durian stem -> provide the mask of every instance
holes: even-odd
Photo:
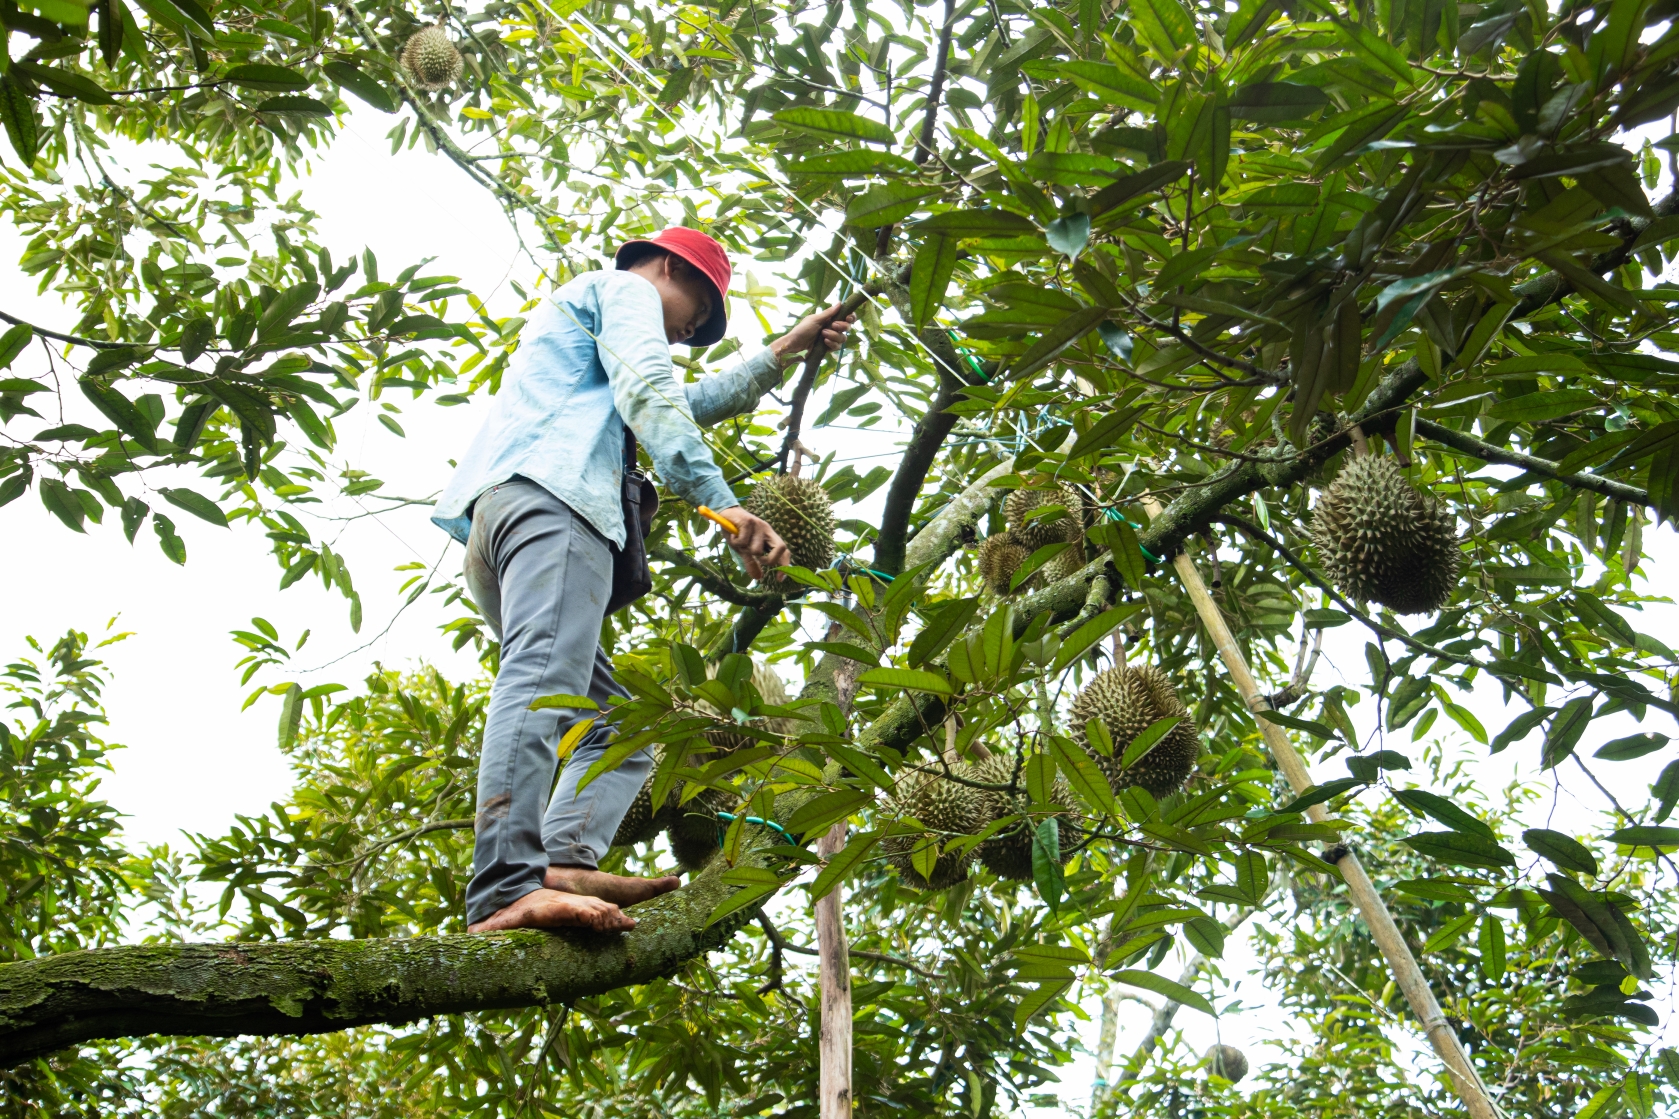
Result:
[[[1361,426],[1354,423],[1348,430],[1348,435],[1353,447],[1355,457],[1361,458],[1368,456],[1370,452],[1367,438]]]
[[[1358,858],[1348,850],[1336,861],[1356,907],[1387,961],[1395,979],[1438,1056],[1446,1065],[1455,1092],[1466,1106],[1472,1119],[1500,1119],[1500,1114],[1437,1001],[1410,948]],[[1227,668],[1233,684],[1251,711],[1263,711],[1269,707],[1234,637],[1190,557],[1181,552],[1171,561]],[[1260,729],[1272,756],[1298,795],[1313,787],[1312,775],[1283,727],[1258,718]],[[1315,824],[1329,818],[1322,804],[1308,809],[1306,815]],[[1161,511],[1157,500],[1143,499],[1152,519]]]
[[[852,1011],[847,940],[841,914],[842,887],[837,887],[816,903],[821,999],[819,1037],[819,1119],[851,1119]],[[818,843],[816,853],[823,858],[830,858],[845,847],[846,823],[842,821],[833,825]]]

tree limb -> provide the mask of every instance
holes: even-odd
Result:
[[[743,607],[780,607],[786,596],[770,590],[756,590],[736,585],[714,567],[684,551],[663,542],[650,542],[645,546],[649,557],[679,567],[703,589],[726,602]]]
[[[125,946],[59,954],[0,965],[0,1066],[16,1064],[62,1047],[99,1038],[157,1035],[307,1035],[374,1023],[401,1024],[436,1015],[563,1003],[673,975],[691,960],[725,944],[763,905],[749,905],[708,926],[710,913],[740,888],[723,882],[728,860],[716,859],[686,886],[635,907],[638,927],[624,935],[571,930],[353,940]],[[777,837],[768,828],[746,838],[740,865],[780,870],[783,862],[765,851]],[[785,820],[813,795],[801,789],[777,799],[776,816]]]
[[[96,340],[57,332],[40,327],[4,312],[0,310],[0,320],[17,326],[27,326],[36,335],[71,344],[97,349],[114,349],[123,347],[129,343]]]
[[[793,394],[784,438],[777,460],[782,470],[786,470],[789,457],[798,439],[806,405],[822,363],[827,355],[826,345],[818,338],[812,345],[806,356],[801,376]],[[880,293],[880,284],[870,283],[844,301],[829,322],[854,314],[871,296]]]
[[[1521,467],[1529,472],[1581,489],[1642,506],[1649,506],[1651,501],[1647,491],[1591,473],[1566,473],[1553,461],[1499,447],[1425,419],[1418,417],[1415,424],[1415,432],[1462,453],[1486,461]]]

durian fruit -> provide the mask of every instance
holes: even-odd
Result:
[[[1105,757],[1090,750],[1116,793],[1125,787],[1140,786],[1158,798],[1180,789],[1194,769],[1199,750],[1199,737],[1186,709],[1166,675],[1152,665],[1114,667],[1097,674],[1074,701],[1071,711],[1072,734],[1088,750],[1087,721],[1100,717],[1114,744],[1113,755]],[[1126,770],[1120,766],[1126,746],[1153,722],[1173,715],[1181,720],[1145,755]]]
[[[407,40],[400,57],[401,63],[415,84],[425,90],[439,90],[454,84],[462,74],[463,60],[460,52],[440,25],[422,29]]]
[[[1004,507],[1005,518],[1014,539],[1030,552],[1051,543],[1082,538],[1085,527],[1085,503],[1082,493],[1071,485],[1061,484],[1051,491],[1024,488],[1011,491],[1005,500]],[[1031,512],[1043,505],[1059,505],[1065,507],[1065,512],[1054,516],[1026,519]]]
[[[1055,583],[1076,573],[1086,564],[1087,558],[1081,537],[1071,541],[1068,547],[1059,553],[1040,569],[1044,583]]]
[[[1013,575],[1030,556],[1030,551],[1015,540],[1012,532],[1004,532],[986,538],[980,542],[977,551],[977,561],[982,578],[986,587],[999,596],[1005,596],[1023,589],[1026,584],[1011,591],[1010,584]]]
[[[666,822],[654,808],[652,801],[653,779],[651,775],[643,784],[618,828],[612,842],[614,846],[632,846],[649,841],[665,828]]]
[[[1248,1060],[1241,1050],[1231,1045],[1215,1044],[1204,1053],[1203,1060],[1210,1062],[1210,1072],[1232,1083],[1238,1082],[1246,1076],[1249,1070]]]
[[[1349,461],[1319,498],[1313,512],[1311,536],[1328,576],[1342,592],[1353,598],[1379,603],[1401,614],[1434,613],[1448,602],[1462,566],[1454,515],[1443,504],[1413,487],[1391,456],[1365,456]]]
[[[764,664],[755,661],[751,680],[763,703],[772,706],[786,706],[790,701],[783,682],[775,672]],[[746,746],[756,744],[758,740],[721,726],[704,732],[704,736],[715,749],[714,753],[707,755],[705,760],[709,761]],[[778,734],[793,735],[801,729],[800,720],[775,717],[757,720],[761,728]],[[708,704],[707,708],[715,714],[722,714]],[[715,677],[715,666],[709,674]]]
[[[691,800],[670,810],[671,817],[668,826],[668,836],[673,856],[684,871],[695,872],[703,868],[720,849],[723,824],[716,815],[718,811],[726,810],[733,798],[720,790],[706,789]]]
[[[919,888],[934,890],[948,889],[967,877],[974,856],[971,850],[958,856],[942,850],[929,877],[924,878],[915,868],[912,856],[915,850],[931,840],[944,844],[954,835],[973,835],[990,820],[984,813],[984,792],[948,779],[936,772],[910,775],[899,782],[896,794],[887,806],[888,814],[895,817],[914,817],[935,834],[923,833],[891,836],[882,841],[882,850],[907,882]],[[968,766],[962,766],[956,771],[966,778],[972,772]]]
[[[1033,834],[1027,821],[1019,820],[1008,829],[982,842],[975,851],[979,860],[998,879],[1028,881],[1033,877]],[[1015,777],[1015,759],[1012,755],[999,753],[972,766],[972,780],[993,785],[1008,785]],[[993,821],[1015,813],[1017,809],[1007,792],[977,789],[983,812],[982,827]],[[1050,794],[1055,804],[1072,805],[1071,789],[1064,779],[1058,777]],[[1057,816],[1061,831],[1061,846],[1065,849],[1071,840],[1072,819],[1070,813]],[[1020,789],[1024,793],[1024,775],[1020,779]]]
[[[769,523],[788,545],[794,565],[817,571],[826,568],[834,561],[836,525],[829,496],[817,481],[788,474],[774,474],[758,483],[745,503],[745,509]]]

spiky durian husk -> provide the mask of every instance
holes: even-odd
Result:
[[[427,90],[440,90],[456,82],[462,73],[463,60],[459,50],[441,27],[433,26],[421,30],[408,39],[401,54],[401,61],[414,83]]]
[[[831,499],[821,485],[813,480],[788,474],[770,475],[757,484],[744,505],[747,510],[770,524],[788,545],[793,564],[815,570],[827,568],[833,562],[836,528]]]
[[[1019,489],[1010,492],[1004,503],[1005,518],[1015,540],[1030,552],[1049,543],[1080,539],[1085,529],[1085,503],[1082,493],[1071,485],[1061,484],[1053,490]],[[1044,505],[1062,505],[1066,511],[1051,518],[1037,518],[1027,521],[1026,517],[1033,510]]]
[[[1030,551],[1016,541],[1010,531],[984,538],[980,543],[976,555],[978,566],[985,586],[1000,597],[1025,589],[1025,582],[1020,588],[1010,589],[1010,579],[1030,555]]]
[[[650,776],[643,784],[625,816],[620,822],[612,842],[614,846],[632,846],[652,840],[665,827],[665,822],[654,809],[652,802],[652,789],[653,781]]]
[[[975,851],[979,862],[1000,879],[1026,881],[1033,877],[1033,825],[1022,819],[1008,829],[982,842]],[[993,785],[1009,785],[1015,778],[1015,758],[1006,754],[998,754],[973,766],[971,772],[974,781]],[[983,826],[1018,811],[1014,801],[1005,791],[979,790]],[[1073,802],[1071,788],[1064,779],[1057,777],[1050,795],[1055,805],[1070,806]],[[1064,851],[1073,840],[1075,824],[1071,813],[1060,813],[1056,816],[1061,832],[1061,846]],[[1020,787],[1024,794],[1023,777]]]
[[[1209,1071],[1233,1083],[1238,1082],[1246,1076],[1249,1070],[1249,1063],[1244,1053],[1234,1046],[1223,1044],[1214,1044],[1203,1055],[1203,1060],[1209,1061]]]
[[[919,888],[934,890],[948,889],[967,877],[974,856],[971,850],[958,856],[946,851],[940,853],[930,877],[925,878],[915,869],[912,856],[916,849],[932,839],[944,844],[953,835],[972,835],[990,820],[984,813],[983,792],[947,779],[940,774],[915,774],[899,782],[896,794],[886,807],[890,816],[915,818],[936,834],[895,835],[882,841],[883,852],[907,882]],[[964,765],[956,771],[968,777],[970,769]]]
[[[763,703],[772,706],[785,706],[789,701],[784,684],[776,673],[764,664],[755,662],[751,680]],[[749,745],[756,744],[759,740],[724,727],[718,727],[704,732],[704,737],[717,750],[706,758],[713,759]],[[800,720],[780,717],[755,718],[754,725],[777,734],[790,735],[798,733],[801,728]],[[708,704],[706,708],[717,714],[716,709]],[[715,667],[709,674],[715,676]]]
[[[720,839],[724,824],[717,817],[717,811],[726,810],[733,801],[733,796],[720,790],[706,789],[689,801],[667,810],[668,823],[667,828],[672,853],[683,870],[694,872],[704,867],[721,847]]]
[[[1043,582],[1047,584],[1057,582],[1078,572],[1088,562],[1082,536],[1071,541],[1068,547],[1058,554],[1041,568]]]
[[[1152,665],[1114,667],[1097,674],[1072,703],[1072,733],[1088,750],[1087,721],[1100,716],[1115,746],[1109,758],[1091,751],[1115,791],[1139,785],[1158,798],[1181,788],[1194,769],[1199,749],[1198,735],[1186,709],[1166,675]],[[1119,766],[1126,747],[1142,731],[1158,719],[1176,716],[1181,721],[1150,751],[1126,770]]]
[[[1454,516],[1445,506],[1411,485],[1391,456],[1366,456],[1349,461],[1320,497],[1313,511],[1311,536],[1327,574],[1342,592],[1353,598],[1379,603],[1401,614],[1434,613],[1448,602],[1462,566]]]

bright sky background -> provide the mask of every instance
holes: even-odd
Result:
[[[478,670],[471,652],[452,653],[435,628],[451,617],[426,596],[396,619],[397,587],[412,574],[391,569],[417,560],[447,576],[458,572],[461,552],[415,508],[341,526],[332,547],[348,556],[366,607],[362,635],[349,633],[345,600],[310,576],[283,595],[275,589],[280,575],[260,534],[243,527],[223,531],[171,509],[189,551],[184,569],[163,557],[148,526],[130,547],[113,515],[81,537],[68,532],[31,494],[0,510],[0,530],[15,544],[0,554],[0,580],[13,588],[0,631],[0,656],[19,656],[26,633],[47,645],[68,626],[99,636],[109,626],[134,635],[103,652],[116,677],[106,695],[112,740],[126,744],[102,790],[123,813],[130,843],[180,843],[181,832],[213,833],[285,796],[292,782],[274,742],[277,700],[267,697],[246,712],[234,664],[244,652],[227,635],[257,614],[276,624],[288,646],[306,628],[314,635],[295,660],[299,668],[329,667],[293,676],[307,686],[332,680],[355,685],[375,662],[405,668],[426,661],[459,679]],[[320,214],[320,240],[340,254],[367,245],[387,273],[434,254],[428,274],[456,274],[499,314],[512,314],[519,301],[506,284],[510,277],[532,288],[534,271],[496,207],[447,160],[411,149],[392,156],[383,133],[393,119],[359,106],[337,144],[315,163],[304,197]],[[446,408],[400,402],[406,440],[385,431],[365,405],[337,422],[343,458],[387,481],[385,494],[434,495],[478,427],[485,404]],[[1247,935],[1237,935],[1227,951],[1220,1005],[1238,997],[1249,1009],[1218,1024],[1223,1041],[1242,1047],[1257,1066],[1268,1058],[1263,1043],[1288,1026],[1257,979],[1245,974],[1252,962]],[[1482,788],[1494,796],[1512,779],[1537,780],[1538,735],[1491,760],[1442,718],[1433,730],[1463,749]],[[1314,686],[1365,684],[1364,632],[1352,624],[1329,632]],[[31,278],[0,270],[0,308],[46,326],[65,330],[77,316],[53,297],[36,296]],[[1607,805],[1575,769],[1564,768],[1555,783],[1553,827],[1584,830]],[[864,472],[893,447],[891,432],[817,429],[803,439],[821,453],[836,449]],[[1594,767],[1623,803],[1640,801],[1667,756],[1659,754],[1634,762]],[[1646,530],[1646,578],[1675,570],[1679,555],[1671,529]],[[1065,1106],[1083,1108],[1089,1097],[1093,1060],[1081,1055],[1059,1091]],[[1509,719],[1494,686],[1463,700],[1494,734]],[[1633,623],[1671,645],[1679,645],[1679,611],[1663,606]],[[1126,1002],[1117,1052],[1128,1055],[1146,1027],[1149,1011]],[[1188,1009],[1177,1018],[1197,1052],[1213,1042],[1214,1024]],[[1634,729],[1625,715],[1591,727],[1580,753]],[[751,348],[759,326],[739,299],[730,325]],[[10,227],[0,229],[0,259],[17,260],[23,241]],[[737,261],[737,279],[748,270],[782,291],[790,286],[768,269]],[[1093,1046],[1101,1007],[1095,993],[1087,997],[1086,1042]],[[1670,982],[1656,1002],[1666,1020],[1679,1008]],[[115,158],[133,181],[145,164],[130,151]],[[25,375],[45,367],[38,346],[18,362]],[[1665,716],[1652,715],[1642,727],[1673,734]],[[1320,780],[1344,774],[1337,759],[1318,768]],[[1182,961],[1169,959],[1159,970],[1174,977]],[[1394,746],[1410,747],[1408,729]],[[1368,701],[1354,715],[1370,718]]]

